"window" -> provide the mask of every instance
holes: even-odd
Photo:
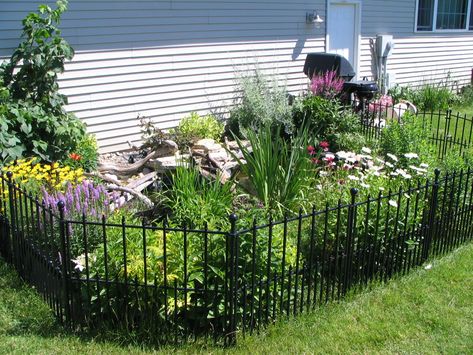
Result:
[[[417,13],[417,31],[437,31],[460,30],[473,30],[473,17],[472,0],[418,0]]]

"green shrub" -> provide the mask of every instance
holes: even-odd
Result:
[[[296,127],[301,127],[305,122],[308,126],[309,134],[316,137],[320,140],[325,140],[329,142],[334,149],[340,148],[337,142],[342,135],[345,140],[349,140],[346,134],[355,134],[360,131],[360,125],[359,118],[349,110],[345,110],[338,101],[333,99],[329,100],[318,96],[308,95],[295,104],[294,115],[294,122]]]
[[[464,87],[463,87],[460,92],[460,95],[458,104],[466,106],[470,106],[473,105],[473,87],[472,85],[468,85]]]
[[[235,105],[231,110],[226,130],[232,132],[241,137],[245,130],[252,130],[257,131],[269,125],[273,129],[280,129],[286,135],[292,135],[294,127],[292,120],[292,109],[289,103],[289,95],[285,86],[280,86],[276,79],[271,80],[264,75],[258,69],[252,75],[240,76],[238,86],[242,96],[236,99]]]
[[[402,163],[408,164],[410,161],[403,156],[407,153],[417,153],[422,161],[435,165],[437,161],[436,157],[435,148],[430,142],[428,138],[428,132],[426,131],[421,118],[412,113],[406,112],[402,118],[402,122],[395,120],[390,120],[385,128],[381,132],[381,136],[379,142],[379,147],[382,155],[393,154],[401,159]]]
[[[76,149],[77,145],[85,136],[85,125],[71,114],[66,113],[64,106],[67,102],[66,97],[58,92],[57,74],[64,72],[64,61],[72,59],[74,51],[60,35],[58,27],[62,13],[66,10],[67,0],[57,0],[57,7],[54,11],[48,5],[40,5],[37,13],[30,13],[23,21],[23,34],[24,40],[14,52],[9,61],[0,66],[0,124],[2,128],[0,135],[1,160],[12,160],[23,156],[36,155],[45,160],[59,160],[67,158],[68,154]]]
[[[167,193],[165,197],[165,204],[172,212],[171,220],[176,224],[180,226],[185,223],[188,227],[202,227],[204,223],[208,224],[209,228],[221,228],[228,225],[228,216],[230,215],[233,198],[231,191],[231,185],[228,183],[222,185],[219,181],[210,181],[201,176],[196,167],[191,167],[179,166],[172,175],[172,185]]]
[[[438,83],[424,82],[418,88],[402,87],[398,85],[389,90],[388,94],[392,97],[395,104],[401,100],[407,100],[416,105],[419,110],[431,112],[436,111],[444,111],[448,109],[453,105],[459,102],[460,98],[452,88],[452,84],[449,80],[449,76],[444,80]]]
[[[87,171],[94,171],[97,167],[99,153],[98,155],[98,151],[97,142],[94,135],[87,134],[79,141],[78,141],[75,149],[68,157],[64,163],[68,166],[75,168],[81,168]]]
[[[178,127],[171,132],[172,135],[173,133],[178,144],[180,147],[187,146],[198,140],[206,138],[210,138],[218,141],[222,138],[224,127],[222,123],[218,121],[216,117],[212,115],[200,116],[197,112],[193,112],[181,120]]]

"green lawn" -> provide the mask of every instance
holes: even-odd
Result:
[[[379,285],[337,304],[333,304],[297,318],[281,321],[259,334],[238,338],[238,347],[226,350],[210,346],[193,344],[179,349],[171,348],[163,349],[161,353],[254,353],[258,354],[283,353],[381,353],[463,354],[473,353],[473,243],[443,258],[433,261],[431,270],[419,269],[408,276],[391,281],[388,285]],[[33,290],[22,284],[11,269],[0,261],[0,354],[124,354],[153,353],[132,345],[124,347],[114,344],[67,334],[57,325],[50,311]]]

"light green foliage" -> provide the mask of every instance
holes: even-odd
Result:
[[[231,110],[226,130],[240,136],[246,129],[257,131],[269,125],[273,130],[278,129],[286,135],[291,135],[294,130],[292,119],[292,109],[289,103],[289,95],[286,87],[281,85],[275,78],[271,79],[266,76],[257,69],[254,73],[242,76],[238,78],[238,85],[241,95],[236,101],[235,105]]]
[[[296,127],[301,127],[305,122],[308,126],[309,134],[316,137],[320,140],[327,140],[332,148],[345,148],[348,143],[352,140],[356,141],[360,139],[357,134],[360,130],[360,121],[358,117],[350,111],[343,108],[337,100],[330,100],[319,96],[309,95],[296,100],[294,112],[294,122]]]
[[[179,166],[175,171],[172,177],[173,182],[165,198],[165,203],[172,212],[172,222],[180,226],[185,223],[189,227],[203,227],[204,223],[207,223],[210,229],[220,228],[228,225],[228,216],[230,213],[233,199],[230,182],[222,185],[219,181],[210,181],[201,176],[195,167],[191,167]]]
[[[216,117],[211,115],[200,116],[197,112],[193,112],[181,120],[178,127],[170,133],[174,134],[178,145],[182,147],[187,146],[200,139],[208,138],[220,141],[223,135],[224,127],[222,123],[218,121]]]
[[[436,165],[436,153],[435,148],[430,142],[428,138],[429,133],[424,126],[422,118],[407,111],[402,118],[402,123],[395,120],[390,120],[385,128],[381,132],[381,137],[379,143],[380,152],[385,158],[388,153],[393,154],[401,159],[401,163],[408,164],[410,161],[403,156],[407,153],[416,153],[420,156],[421,161],[430,165]]]
[[[65,160],[64,164],[73,168],[82,168],[87,171],[93,171],[97,168],[98,158],[98,149],[97,142],[94,135],[87,134],[78,142],[75,149],[72,153],[74,153],[79,156],[79,159],[74,159],[70,156]]]
[[[421,111],[430,112],[439,111],[444,111],[450,108],[457,103],[461,101],[460,97],[454,92],[454,85],[450,81],[449,75],[448,74],[445,80],[435,83],[426,81],[419,86],[414,88],[397,86],[389,90],[388,95],[390,95],[395,103],[399,102],[401,100],[407,100],[413,103]]]
[[[64,106],[67,102],[66,97],[58,92],[57,75],[64,71],[64,61],[72,59],[74,52],[67,42],[60,35],[58,27],[62,13],[66,10],[67,1],[59,0],[55,10],[45,5],[39,6],[38,13],[30,13],[23,21],[23,41],[14,52],[9,61],[0,66],[0,124],[2,129],[0,135],[0,142],[1,160],[10,160],[34,154],[45,160],[58,160],[66,158],[67,154],[75,149],[78,142],[82,140],[85,135],[85,125],[71,114],[65,113]]]
[[[242,152],[245,163],[238,159],[243,173],[249,180],[251,188],[245,187],[249,192],[255,194],[264,205],[267,210],[277,212],[280,217],[284,211],[294,211],[303,206],[304,197],[312,182],[313,173],[310,162],[306,153],[307,139],[307,130],[300,129],[291,142],[285,141],[279,133],[279,128],[276,129],[276,134],[272,133],[271,126],[267,125],[258,132],[247,130],[246,137],[250,143],[251,149],[243,145],[240,139],[236,137],[239,147]]]
[[[471,278],[473,245],[467,245],[451,255],[433,261],[431,270],[420,269],[409,276],[394,280],[387,285],[380,285],[339,303],[324,306],[310,313],[300,315],[296,318],[282,319],[264,331],[238,337],[236,348],[223,348],[212,346],[211,341],[175,346],[171,345],[161,349],[145,349],[142,344],[131,345],[129,339],[105,332],[98,333],[95,338],[66,333],[55,320],[52,313],[36,292],[24,284],[12,269],[0,261],[0,353],[22,353],[26,354],[45,353],[129,354],[210,353],[218,354],[277,353],[313,353],[315,348],[317,353],[418,353],[420,348],[425,353],[467,353],[473,346],[473,321],[471,317],[473,284]],[[314,337],[314,331],[319,335]]]

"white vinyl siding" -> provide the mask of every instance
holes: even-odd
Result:
[[[89,132],[96,134],[103,152],[126,149],[129,141],[135,143],[141,138],[138,115],[150,117],[162,128],[175,127],[181,118],[193,110],[202,113],[213,111],[225,114],[234,99],[235,73],[253,69],[256,65],[268,74],[277,74],[294,93],[307,87],[307,79],[302,72],[306,53],[325,50],[324,30],[305,23],[305,12],[316,9],[325,14],[325,0],[288,2],[284,0],[230,1],[209,0],[205,1],[160,1],[154,0],[124,1],[71,0],[61,25],[64,36],[76,50],[76,55],[60,79],[61,91],[69,97],[68,109],[87,123]],[[0,56],[9,56],[18,43],[22,18],[44,1],[0,1]]]
[[[422,33],[414,31],[416,0],[381,1],[375,0],[364,0],[363,5],[362,40],[360,51],[361,63],[360,76],[373,77],[375,72],[371,54],[370,41],[375,40],[377,34],[393,34],[395,44],[392,55],[387,60],[388,73],[393,73],[397,84],[417,86],[429,82],[438,82],[448,77],[451,84],[455,82],[462,86],[470,82],[473,59],[473,34],[468,32],[458,33],[436,33],[428,32]]]

